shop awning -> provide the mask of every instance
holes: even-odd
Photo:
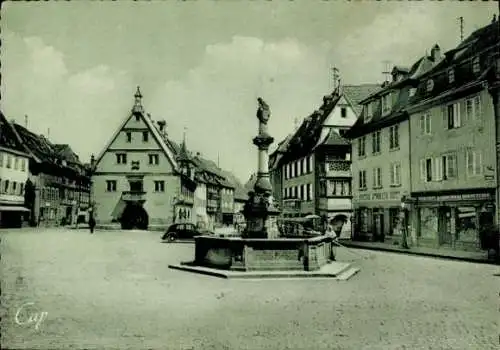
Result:
[[[27,208],[20,206],[0,206],[0,211],[9,211],[14,212],[18,211],[25,212],[29,212],[31,211]]]

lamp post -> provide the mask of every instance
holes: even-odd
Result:
[[[402,239],[401,243],[401,247],[405,249],[409,249],[408,243],[407,240],[407,225],[408,227],[407,218],[407,214],[408,206],[406,202],[406,198],[404,195],[401,200],[401,210],[400,212],[401,230]]]

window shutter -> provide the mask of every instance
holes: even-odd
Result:
[[[466,156],[466,160],[467,174],[469,175],[473,175],[474,168],[473,159],[473,153],[471,150],[467,150]]]
[[[425,134],[425,116],[424,114],[420,116],[420,128],[421,134]]]
[[[395,165],[396,164],[392,163],[390,165],[390,184],[395,184]]]
[[[433,180],[437,181],[441,181],[443,179],[442,166],[442,161],[440,157],[437,157],[433,159],[435,164],[434,166],[435,168]]]
[[[442,106],[441,109],[442,119],[443,123],[443,127],[444,129],[448,129],[448,115],[447,106]]]
[[[454,126],[456,127],[460,127],[461,125],[460,110],[461,104],[459,103],[455,103],[453,108],[454,110]]]
[[[420,180],[424,182],[426,181],[426,161],[425,159],[421,159],[420,162]]]
[[[430,134],[431,132],[431,117],[430,112],[428,115],[427,113],[426,120],[426,133]]]
[[[479,151],[475,153],[474,172],[477,175],[482,173],[482,155]]]

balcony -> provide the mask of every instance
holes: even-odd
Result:
[[[146,192],[144,191],[125,191],[123,192],[122,193],[122,198],[123,200],[129,202],[127,201],[138,202],[142,202],[146,201]]]
[[[178,198],[178,203],[181,204],[185,204],[190,205],[194,204],[194,196],[192,195],[187,194],[183,194],[181,193]]]
[[[350,198],[340,197],[342,198],[320,198],[319,201],[318,205],[320,210],[343,210],[348,211],[352,210],[352,203]]]
[[[352,175],[351,161],[342,160],[337,160],[333,161],[325,162],[325,176],[328,177],[351,177]]]

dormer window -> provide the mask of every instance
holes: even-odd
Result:
[[[453,83],[455,80],[455,76],[453,67],[452,69],[451,67],[448,71],[448,77],[449,83]]]
[[[432,91],[434,86],[434,81],[431,79],[430,78],[427,82],[426,88],[428,93],[429,92]]]
[[[392,106],[391,104],[392,98],[391,100],[391,95],[390,93],[385,95],[381,97],[382,109],[382,114],[386,114],[390,112]]]
[[[478,56],[477,56],[473,59],[472,64],[473,65],[472,67],[473,73],[479,73],[480,71],[480,61]]]
[[[140,114],[135,114],[135,118],[138,123],[140,120]]]
[[[369,122],[372,118],[372,103],[369,103],[364,106],[365,112],[365,122]]]

